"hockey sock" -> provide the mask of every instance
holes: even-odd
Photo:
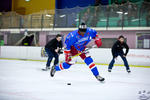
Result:
[[[69,64],[65,62],[63,63],[62,63],[58,65],[55,66],[56,71],[61,71],[61,70],[70,68],[71,64]]]
[[[93,62],[93,59],[90,57],[86,57],[88,58],[85,58],[84,62],[88,65],[92,72],[94,76],[100,75],[99,74],[98,69],[97,68]]]

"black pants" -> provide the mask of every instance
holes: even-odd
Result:
[[[46,66],[48,66],[49,67],[54,56],[55,59],[54,62],[54,65],[57,65],[59,61],[59,57],[58,53],[54,52],[53,52],[50,50],[46,48],[45,49],[46,53],[47,51],[48,57],[48,58]]]

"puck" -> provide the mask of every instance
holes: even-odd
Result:
[[[67,83],[67,85],[71,85],[71,83]]]

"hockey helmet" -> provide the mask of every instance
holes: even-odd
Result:
[[[85,23],[81,23],[79,26],[79,31],[82,32],[86,32],[87,28],[86,24]]]

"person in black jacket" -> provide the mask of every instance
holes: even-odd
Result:
[[[112,72],[111,71],[115,62],[115,58],[116,60],[118,56],[120,56],[124,62],[124,64],[128,73],[130,73],[131,72],[127,61],[126,57],[128,53],[129,49],[128,45],[124,42],[124,36],[120,35],[122,36],[119,36],[117,41],[115,43],[112,48],[112,52],[113,58],[109,65],[108,70],[108,72]],[[123,48],[126,48],[126,52],[124,54]]]
[[[44,70],[50,69],[50,64],[54,56],[55,59],[54,64],[55,65],[57,65],[59,61],[59,55],[61,51],[62,47],[62,41],[61,40],[62,38],[60,34],[59,34],[55,36],[57,37],[48,42],[45,46],[45,51],[47,52],[48,56],[47,64],[46,65],[46,69]]]

